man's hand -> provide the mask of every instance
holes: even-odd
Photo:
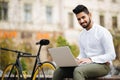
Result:
[[[83,58],[79,59],[76,59],[77,63],[80,64],[88,63],[92,63],[92,60],[89,58]]]

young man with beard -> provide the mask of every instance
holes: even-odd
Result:
[[[110,70],[110,65],[112,60],[114,60],[116,56],[115,53],[113,42],[112,36],[108,30],[103,27],[99,25],[94,23],[92,20],[92,16],[88,9],[83,5],[79,5],[74,8],[76,9],[73,9],[74,14],[75,14],[79,24],[83,27],[83,29],[81,33],[80,32],[79,41],[80,53],[76,60],[80,65],[76,67],[61,67],[55,70],[53,77],[53,80],[64,80],[65,77],[73,77],[73,80],[85,80],[87,78],[91,78],[104,76],[108,74]]]

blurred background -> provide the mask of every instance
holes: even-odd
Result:
[[[94,22],[95,22],[103,26],[109,30],[113,36],[116,52],[117,56],[115,61],[113,61],[113,62],[115,66],[120,68],[120,0],[0,0],[0,47],[3,47],[15,50],[20,50],[25,52],[29,52],[33,54],[37,54],[38,46],[34,44],[42,39],[48,39],[50,40],[50,44],[48,46],[44,46],[42,49],[40,59],[41,57],[41,61],[45,61],[47,60],[52,61],[52,59],[47,49],[51,47],[62,46],[66,45],[70,46],[71,49],[75,57],[79,54],[78,41],[79,34],[82,29],[80,25],[79,25],[75,16],[72,11],[78,4],[82,4],[87,6],[92,14]],[[14,62],[16,55],[15,53],[8,52],[0,50],[0,70],[2,71],[8,63]],[[34,59],[30,58],[24,59],[25,58],[21,59],[21,63],[23,64],[24,70],[31,71],[33,65]]]

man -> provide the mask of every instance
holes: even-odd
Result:
[[[110,70],[110,65],[112,60],[114,60],[116,56],[115,53],[113,42],[112,36],[108,30],[101,26],[96,24],[92,21],[92,16],[90,12],[88,10],[84,5],[79,5],[73,9],[74,14],[75,14],[79,24],[83,27],[83,29],[79,37],[79,40],[80,54],[77,58],[76,60],[80,65],[76,67],[65,67],[67,68],[62,67],[58,68],[54,73],[53,80],[62,80],[66,77],[73,77],[73,80],[85,80],[87,78],[91,78],[104,76],[108,74]]]

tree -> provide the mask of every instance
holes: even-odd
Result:
[[[14,61],[15,57],[15,54],[9,51],[0,50],[0,66],[1,64],[0,68],[3,70],[5,67],[5,66]],[[0,42],[0,47],[6,48],[10,48],[10,49],[14,48],[14,41],[13,43],[12,39],[8,39],[10,38],[6,39],[1,39]],[[4,64],[3,65],[3,63],[4,63]]]
[[[69,46],[70,50],[71,48],[72,54],[75,56],[73,57],[77,57],[79,53],[79,49],[77,45],[74,44],[70,45],[64,37],[60,36],[59,36],[56,41],[56,45],[57,47],[64,46]]]
[[[12,49],[13,50],[19,50],[23,52],[29,52],[29,53],[33,52],[33,47],[32,49],[31,44],[23,42],[22,44],[17,44],[12,40],[14,39],[6,38],[1,38],[0,43],[0,47],[5,48]],[[13,52],[8,51],[0,50],[0,69],[2,69],[3,70],[8,64],[13,63],[15,62],[17,55],[16,57],[17,54]],[[22,58],[21,61],[22,66],[24,70],[27,70],[27,68],[31,69],[31,66],[28,66],[32,64],[30,63],[33,62],[33,59],[29,58]],[[17,49],[16,48],[17,45]]]
[[[117,59],[113,60],[113,64],[116,69],[116,71],[117,69],[119,73],[120,69],[120,36],[114,36],[114,43],[116,54],[116,58]]]

